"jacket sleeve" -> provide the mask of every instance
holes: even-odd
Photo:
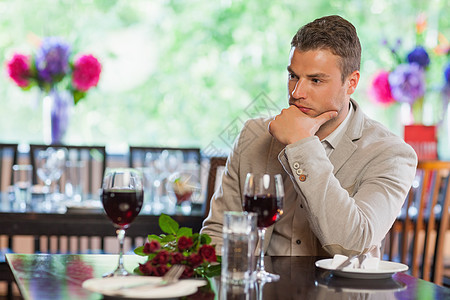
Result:
[[[201,232],[209,235],[212,239],[212,245],[216,245],[216,252],[220,255],[223,242],[222,236],[223,218],[224,212],[229,211],[243,211],[241,197],[242,193],[239,175],[240,155],[239,156],[242,147],[243,140],[244,142],[247,122],[234,143],[233,149],[227,160],[221,184],[212,197],[211,202],[210,209],[208,217],[204,220]]]
[[[279,155],[279,159],[285,170],[289,175],[297,192],[302,196],[303,206],[307,210],[308,221],[312,230],[319,240],[323,248],[332,255],[337,254],[351,255],[359,253],[373,245],[379,246],[395,220],[399,212],[414,178],[417,161],[415,153],[410,146],[397,137],[389,137],[362,150],[361,159],[346,162],[346,169],[344,173],[351,179],[339,180],[334,176],[334,167],[326,155],[323,147],[317,137],[311,137],[287,146]],[[345,180],[347,185],[341,186]]]

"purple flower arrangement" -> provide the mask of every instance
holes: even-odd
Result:
[[[430,59],[426,50],[421,46],[417,46],[409,53],[404,61],[398,58],[397,50],[394,47],[391,51],[400,63],[391,71],[382,70],[375,75],[371,85],[370,91],[373,99],[376,103],[388,105],[396,102],[412,104],[424,96],[426,89],[426,80],[425,73],[427,68],[430,63]]]
[[[381,70],[374,76],[369,90],[372,100],[377,103],[385,105],[390,105],[394,103],[405,103],[415,108],[421,108],[425,94],[429,88],[426,83],[427,77],[427,71],[432,62],[429,53],[443,56],[449,54],[450,46],[446,43],[442,43],[435,48],[432,52],[428,52],[420,43],[404,56],[399,54],[399,49],[402,43],[401,40],[397,40],[394,46],[389,47],[391,53],[396,64],[391,70]],[[444,69],[444,83],[441,89],[444,95],[450,96],[450,62]],[[420,41],[426,28],[426,20],[423,14],[418,19],[416,25],[416,39]],[[387,41],[382,43],[387,46]]]
[[[57,87],[70,92],[73,96],[75,105],[81,99],[85,97],[88,90],[92,87],[97,86],[100,77],[101,69],[101,63],[92,55],[80,55],[76,57],[74,62],[70,45],[63,40],[57,37],[46,37],[42,41],[40,46],[34,54],[29,56],[19,53],[15,53],[11,59],[7,63],[7,71],[10,78],[22,89],[27,90],[36,85],[43,91],[47,93],[57,90]]]

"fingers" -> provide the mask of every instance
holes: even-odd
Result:
[[[332,119],[336,117],[337,117],[338,113],[337,111],[329,111],[325,112],[315,118],[319,123],[319,126]]]

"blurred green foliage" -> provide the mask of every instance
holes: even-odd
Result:
[[[338,14],[350,20],[357,28],[363,47],[362,75],[359,88],[354,96],[370,116],[380,121],[396,133],[401,134],[401,128],[396,117],[398,108],[385,109],[370,102],[366,92],[372,76],[379,68],[389,68],[393,62],[388,48],[380,43],[384,39],[392,43],[401,38],[406,49],[412,49],[415,43],[415,19],[421,11],[428,16],[428,26],[432,35],[439,31],[448,39],[450,35],[449,0],[318,0],[314,1],[226,0],[213,1],[183,0],[87,0],[81,1],[59,0],[0,0],[0,60],[2,67],[14,52],[31,53],[36,47],[36,41],[45,36],[60,36],[72,44],[74,53],[92,53],[102,62],[103,70],[99,85],[74,107],[73,115],[65,141],[72,144],[144,145],[197,146],[204,148],[209,145],[229,150],[229,141],[222,139],[224,131],[232,125],[238,128],[248,116],[249,106],[258,105],[258,101],[268,101],[281,109],[287,105],[286,69],[291,38],[300,26],[322,15]],[[42,101],[38,90],[23,92],[2,72],[0,79],[0,142],[42,143]],[[442,72],[433,69],[434,84],[443,82]]]

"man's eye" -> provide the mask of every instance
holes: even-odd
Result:
[[[316,78],[314,78],[313,77],[312,82],[317,83],[321,83],[321,80]]]
[[[292,80],[290,79],[295,79],[296,77],[293,73],[289,73],[288,76],[289,79]]]

